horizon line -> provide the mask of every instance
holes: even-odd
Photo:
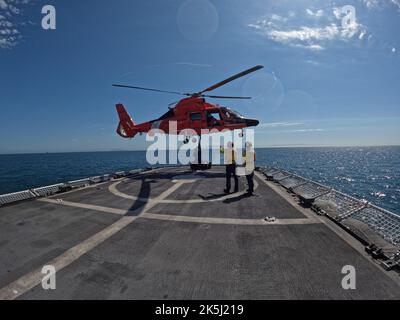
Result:
[[[386,144],[384,145],[271,145],[267,146],[255,147],[255,149],[265,149],[286,148],[342,148],[377,147],[400,147],[400,144]],[[145,149],[134,149],[130,150],[126,149],[122,149],[120,150],[105,150],[83,151],[55,151],[33,152],[24,152],[4,153],[0,153],[0,155],[24,155],[55,154],[59,154],[82,153],[91,153],[124,152],[142,152],[147,150]],[[213,149],[218,149],[217,147]],[[168,149],[164,151],[169,151]]]

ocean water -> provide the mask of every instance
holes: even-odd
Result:
[[[332,147],[316,148],[273,148],[257,149],[257,166],[272,165],[288,170],[359,198],[364,199],[393,212],[400,214],[400,146],[386,146],[384,147]],[[134,151],[130,152],[101,152],[79,153],[39,154],[9,155],[0,155],[0,194],[18,191],[31,188],[113,172],[149,166],[144,151]]]
[[[271,164],[295,173],[333,188],[358,198],[367,200],[383,208],[398,214],[400,214],[400,146],[381,146],[379,147],[354,147],[310,148],[292,148],[264,149],[256,154],[258,155],[257,161],[258,165],[264,164]]]

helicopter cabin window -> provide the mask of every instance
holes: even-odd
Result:
[[[210,126],[217,126],[221,125],[221,118],[220,114],[218,110],[209,110],[211,111],[206,111],[207,119],[207,125]]]
[[[197,113],[190,113],[190,117],[191,121],[201,121],[202,119],[202,114],[199,112],[195,112]]]

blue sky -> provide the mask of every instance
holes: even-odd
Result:
[[[275,146],[366,145],[400,144],[400,37],[400,0],[349,0],[343,1],[279,0],[161,0],[133,1],[129,0],[105,1],[100,0],[70,1],[0,0],[0,153],[124,150],[142,149],[145,145],[143,137],[125,140],[115,134],[117,119],[114,104],[123,102],[137,123],[156,118],[167,110],[167,104],[176,100],[176,96],[112,88],[114,82],[172,90],[193,92],[257,64],[265,65],[265,69],[217,90],[214,94],[251,95],[255,99],[248,101],[220,100],[215,102],[230,106],[245,115],[259,119],[261,124],[256,130],[257,147]],[[43,30],[41,26],[41,9],[46,4],[53,4],[57,11],[57,30]],[[341,7],[352,4],[356,10],[356,20],[343,29]]]

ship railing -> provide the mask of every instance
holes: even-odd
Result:
[[[94,176],[89,178],[89,183],[92,184],[100,183],[104,181],[104,176]]]
[[[2,206],[8,204],[25,200],[32,199],[36,197],[35,193],[34,193],[30,190],[25,190],[23,191],[17,192],[1,195],[0,196],[0,206]]]
[[[91,184],[89,178],[85,178],[87,179],[81,179],[77,180],[69,181],[65,184],[67,187],[68,188],[80,188],[85,187]]]
[[[61,188],[65,186],[65,184],[63,183],[58,183],[60,184],[56,184],[42,187],[38,188],[34,188],[32,191],[34,192],[36,196],[40,197],[44,197],[52,195],[57,193],[61,191]]]
[[[84,179],[74,180],[63,183],[54,184],[52,185],[29,189],[27,190],[0,195],[0,207],[22,201],[29,200],[41,197],[45,197],[53,195],[58,193],[70,191],[71,189],[82,188],[95,184],[109,181],[113,179],[117,179],[122,177],[133,176],[141,172],[154,169],[155,168],[147,168],[145,169],[135,169],[128,171],[119,171],[115,173],[96,176],[91,177]]]
[[[367,246],[366,250],[376,258],[383,258],[383,264],[386,269],[390,269],[394,266],[400,267],[400,216],[370,203],[363,199],[358,199],[339,191],[293,173],[274,167],[262,167],[257,169],[264,174],[268,180],[274,181],[298,197],[301,204],[309,206],[320,215],[324,215],[334,221],[349,232]]]
[[[268,167],[266,168],[259,168],[260,171],[265,175],[268,180],[276,181],[288,190],[293,193],[299,196],[301,202],[305,205],[311,205],[314,200],[315,199],[320,196],[329,193],[331,189],[321,184],[288,171],[284,170],[274,167]]]

